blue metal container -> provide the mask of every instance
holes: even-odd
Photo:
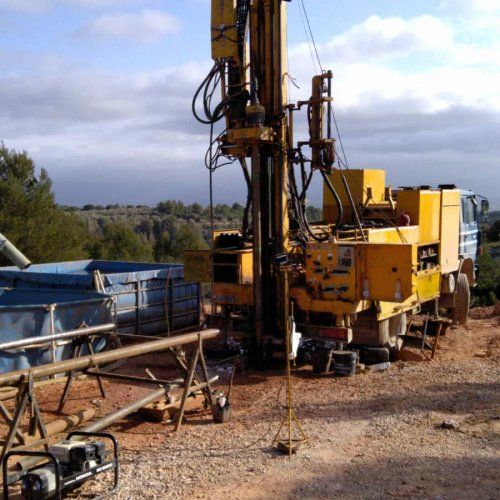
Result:
[[[92,326],[113,322],[114,308],[114,301],[110,296],[93,292],[73,290],[37,289],[26,289],[0,289],[0,343],[65,332],[79,328],[83,325]],[[66,341],[40,347],[29,347],[0,352],[0,373],[41,365],[65,359],[70,355],[70,343]],[[102,347],[104,342],[100,341],[96,348]]]
[[[38,287],[60,289],[94,290],[115,297],[116,301],[117,325],[120,332],[153,335],[163,334],[198,327],[200,311],[200,285],[196,283],[184,283],[183,278],[183,266],[179,264],[164,264],[87,260],[81,261],[32,265],[29,269],[22,271],[14,267],[0,268],[0,286],[10,287],[18,289]]]

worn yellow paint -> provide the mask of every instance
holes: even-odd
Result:
[[[296,286],[290,289],[290,297],[295,300],[300,310],[321,313],[328,313],[334,315],[354,314],[369,309],[371,305],[371,301],[360,300],[352,302],[336,300],[326,300],[313,298],[305,287]]]
[[[216,305],[228,305],[249,306],[253,306],[253,286],[250,284],[244,284],[222,283],[216,282],[214,285],[214,301]]]
[[[238,51],[238,46],[234,42],[237,38],[235,0],[212,0],[211,13],[211,28],[212,50],[212,59],[232,58],[236,60],[239,58]]]

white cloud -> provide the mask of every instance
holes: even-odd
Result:
[[[371,17],[319,47],[324,68],[333,68],[335,107],[351,167],[387,168],[392,185],[455,182],[491,197],[492,204],[500,206],[500,197],[495,188],[500,181],[498,168],[500,125],[500,68],[492,47],[479,44],[473,36],[465,43],[457,40],[455,25],[430,16],[406,19]],[[155,202],[162,198],[176,197],[192,201],[205,198],[203,157],[208,141],[208,129],[192,119],[190,107],[192,94],[210,67],[210,60],[156,71],[120,72],[77,71],[60,65],[40,66],[31,72],[0,77],[0,136],[8,146],[30,151],[41,166],[48,167],[62,202]],[[309,98],[312,70],[308,47],[298,46],[290,49],[290,73],[299,80],[300,90],[293,89],[293,100]],[[239,169],[227,167],[216,174],[216,184],[220,190],[217,200],[231,201],[244,194]],[[303,116],[297,119],[296,133],[304,133]],[[318,204],[320,191],[312,201]]]
[[[436,51],[446,50],[453,43],[453,36],[450,28],[441,20],[433,16],[425,15],[406,20],[398,17],[382,18],[378,16],[371,16],[362,23],[355,25],[341,35],[335,37],[322,48],[322,52],[329,52],[334,53],[337,59],[352,61],[368,58],[381,57],[391,57],[395,55],[403,55],[421,50]]]
[[[441,3],[441,8],[444,9],[460,13],[464,13],[485,14],[500,13],[500,4],[499,0],[443,0]]]
[[[178,32],[180,28],[180,21],[173,16],[165,12],[150,9],[146,9],[137,14],[123,13],[101,15],[84,26],[80,33],[90,36],[114,37],[133,40],[142,43],[149,43],[157,41],[166,35]]]

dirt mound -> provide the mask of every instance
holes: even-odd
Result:
[[[474,319],[487,319],[496,317],[496,318],[500,317],[500,302],[497,302],[494,306],[484,307],[476,307],[471,309],[469,313],[469,318]]]

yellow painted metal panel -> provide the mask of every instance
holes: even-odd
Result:
[[[372,229],[368,230],[368,242],[373,243],[418,243],[419,235],[419,226],[406,226],[408,227]]]
[[[460,211],[460,194],[459,190],[442,190],[442,197],[440,239],[440,265],[443,274],[449,273],[455,271],[459,268],[459,258],[458,254],[459,250]]]
[[[313,298],[306,288],[297,286],[290,289],[290,297],[295,300],[299,309],[303,311],[324,313],[328,313],[334,315],[354,314],[369,309],[371,306],[371,301],[360,300],[352,302],[337,300],[325,300]]]
[[[439,296],[440,290],[440,281],[441,275],[438,269],[430,272],[425,272],[419,273],[415,280],[417,289],[416,292],[419,299],[422,302],[426,301]]]
[[[430,242],[439,240],[440,230],[440,213],[441,191],[421,190],[402,190],[398,192],[397,199],[397,209],[399,214],[403,210],[409,215],[412,225],[419,225],[420,229],[419,236],[419,242]]]
[[[307,245],[306,254],[306,282],[311,289],[316,294],[318,299],[333,300],[347,300],[352,301],[356,299],[357,280],[356,277],[356,246],[352,244],[338,244],[330,242],[323,243],[311,243]]]
[[[368,282],[365,287],[369,289],[369,296],[363,298],[369,298],[375,300],[401,302],[409,298],[415,291],[413,280],[413,273],[416,267],[417,261],[417,246],[409,244],[365,244],[365,268],[364,277]]]
[[[358,205],[383,203],[385,200],[385,171],[374,169],[351,169],[343,172],[355,203]],[[343,207],[350,207],[350,201],[343,182],[340,170],[335,169],[329,177],[342,202]],[[334,220],[337,207],[333,195],[324,183],[323,190],[323,207],[325,220]]]
[[[189,282],[211,282],[211,261],[210,250],[191,250],[184,253],[184,279]]]
[[[241,254],[240,258],[241,272],[241,283],[247,284],[249,283],[253,283],[253,255],[251,249]]]
[[[236,19],[235,0],[212,0],[211,19],[212,59],[219,59],[232,57],[238,59],[238,47],[236,42],[237,38]]]

